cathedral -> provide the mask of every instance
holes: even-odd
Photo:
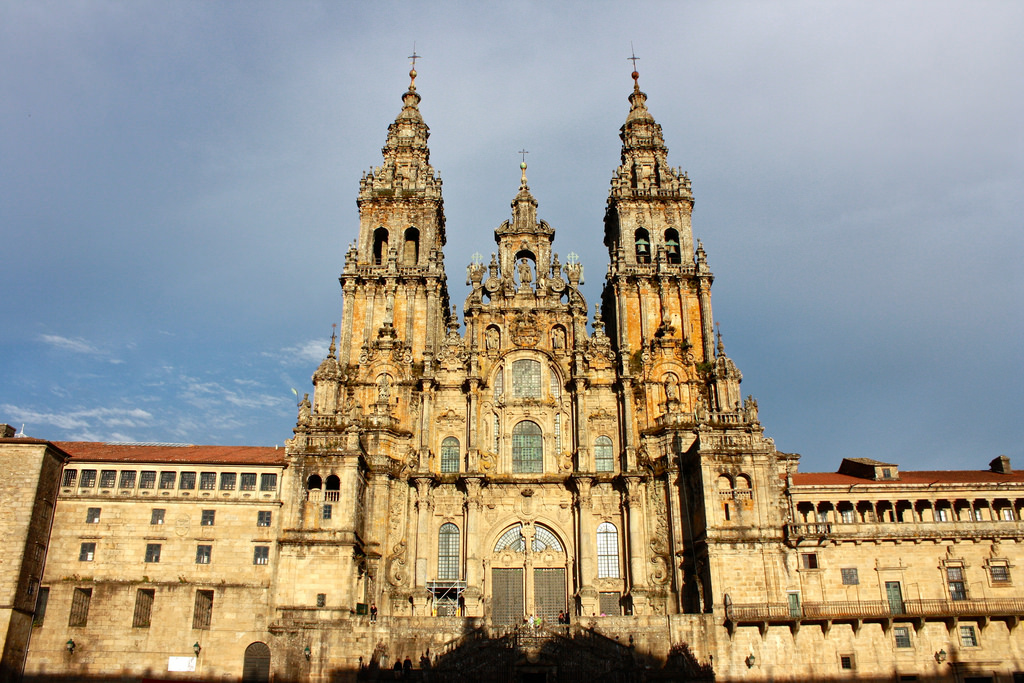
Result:
[[[341,319],[284,448],[61,442],[0,434],[0,460],[6,473],[0,527],[15,549],[0,568],[4,680],[150,679],[276,681],[384,680],[395,667],[420,680],[578,681],[834,679],[1024,681],[1024,598],[1020,576],[1024,479],[1002,455],[977,470],[912,472],[868,457],[843,460],[836,473],[799,473],[797,455],[778,451],[759,421],[757,400],[740,392],[741,374],[714,331],[709,260],[690,227],[694,200],[688,176],[668,163],[668,148],[633,71],[618,167],[613,171],[603,225],[609,265],[600,301],[588,304],[580,290],[584,268],[574,253],[557,253],[554,228],[539,217],[524,164],[509,218],[493,229],[496,251],[467,265],[468,296],[460,308],[450,300],[444,257],[446,230],[440,174],[432,167],[414,71],[399,114],[387,130],[382,163],[361,177],[357,198],[359,223],[341,269]]]

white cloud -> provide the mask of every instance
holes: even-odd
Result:
[[[263,356],[279,358],[282,364],[318,365],[327,355],[328,343],[320,339],[306,341],[295,345],[283,348],[277,353],[264,352]]]
[[[40,411],[8,404],[2,404],[0,410],[16,422],[25,424],[28,431],[41,425],[50,425],[59,429],[73,430],[81,434],[94,434],[98,428],[139,428],[148,427],[153,424],[153,414],[138,408],[96,408],[73,410],[58,413]],[[109,436],[101,440],[108,440]]]
[[[70,338],[57,335],[42,334],[39,339],[43,342],[61,350],[78,353],[95,354],[101,353],[101,351],[82,338]]]

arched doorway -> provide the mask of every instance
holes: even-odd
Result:
[[[559,613],[567,609],[568,556],[564,545],[553,530],[541,524],[525,523],[512,526],[499,536],[491,555],[491,616],[493,624],[512,625],[521,623],[524,617],[536,615],[549,623],[555,623]]]
[[[245,649],[242,677],[242,683],[269,683],[270,677],[270,669],[271,651],[265,643],[259,642],[254,642]]]

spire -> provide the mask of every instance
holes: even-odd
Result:
[[[527,181],[525,155],[529,152],[520,149],[519,153],[524,156],[520,165],[521,173],[520,187],[517,194],[511,204],[513,215],[513,225],[520,230],[531,230],[535,229],[537,222],[536,212],[538,203],[530,191]]]

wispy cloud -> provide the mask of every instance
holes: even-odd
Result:
[[[30,432],[40,426],[51,426],[65,430],[72,430],[81,435],[97,435],[104,429],[129,429],[147,428],[153,424],[154,420],[153,414],[138,408],[94,408],[54,412],[41,411],[10,404],[1,404],[0,410],[15,422],[26,424],[26,430]],[[109,434],[102,440],[111,438]]]
[[[320,338],[303,342],[284,348],[277,352],[263,352],[263,357],[277,358],[283,364],[315,365],[325,358],[328,350],[328,343]]]
[[[40,340],[58,349],[75,353],[96,354],[100,354],[101,350],[81,338],[71,338],[58,335],[42,334]]]

